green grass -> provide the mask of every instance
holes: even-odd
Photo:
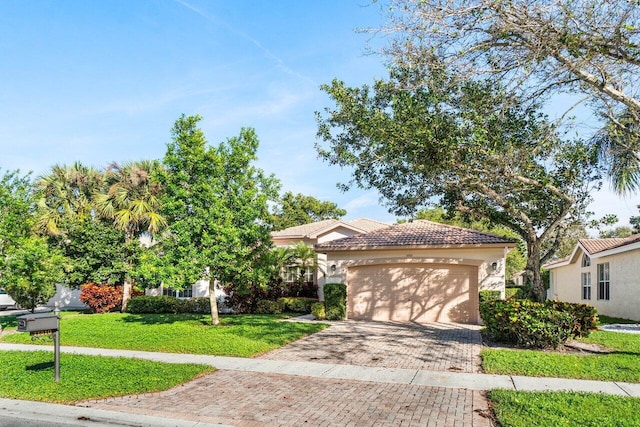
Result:
[[[593,427],[635,427],[640,425],[640,399],[591,393],[555,392],[519,392],[503,390],[492,390],[489,395],[493,408],[502,427],[545,427],[568,426]]]
[[[150,314],[140,315],[116,313],[100,314],[82,314],[68,311],[61,316],[61,345],[165,352],[250,357],[275,349],[309,334],[317,332],[329,326],[324,324],[284,322],[278,320],[286,316],[266,315],[241,315],[221,316],[219,326],[210,326],[210,316],[191,314]],[[1,341],[16,343],[32,343],[30,336],[24,332],[2,337]],[[15,328],[15,319],[2,319],[3,325],[8,329]]]
[[[191,380],[214,369],[208,366],[192,364],[169,364],[133,359],[115,358],[61,354],[60,361],[60,383],[54,383],[53,352],[31,352],[8,351],[0,353],[0,397],[62,403],[70,403],[90,399],[99,399],[116,396],[162,391]]]
[[[598,315],[598,324],[600,325],[615,324],[633,324],[640,323],[640,322],[633,320],[623,318],[611,317],[603,315]]]
[[[640,383],[640,335],[600,331],[595,331],[587,338],[582,338],[583,342],[599,344],[615,351],[608,354],[565,354],[554,352],[527,350],[511,350],[483,349],[481,353],[483,370],[488,373],[548,377],[554,377],[588,379],[607,381],[620,381]]]

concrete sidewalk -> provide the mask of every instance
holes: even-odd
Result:
[[[476,390],[505,389],[519,391],[569,391],[592,392],[623,396],[640,397],[640,384],[571,379],[532,377],[424,370],[359,366],[318,363],[200,355],[164,353],[62,346],[61,352],[74,354],[134,358],[171,363],[195,363],[213,366],[220,370],[266,373],[273,374],[394,384]],[[35,351],[52,351],[51,347],[47,346],[0,343],[0,350]],[[60,375],[64,379],[64,370]]]

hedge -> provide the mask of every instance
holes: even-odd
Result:
[[[564,303],[553,301],[542,303],[533,302],[528,300],[511,300],[489,300],[480,304],[480,312],[484,325],[483,334],[496,341],[515,344],[521,347],[530,348],[555,348],[564,343],[569,339],[588,335],[590,331],[596,327],[597,316],[594,307],[581,304]]]
[[[326,320],[342,320],[346,318],[346,307],[347,289],[345,284],[339,283],[328,283],[324,285],[325,309]]]
[[[153,313],[157,314],[166,313],[194,313],[211,314],[209,298],[202,297],[187,299],[181,299],[170,296],[138,296],[131,299],[128,303],[126,312],[134,314]]]
[[[256,311],[257,314],[279,314],[283,312],[283,307],[281,303],[277,301],[267,300],[262,299],[257,302]]]
[[[318,298],[300,297],[282,297],[277,300],[281,306],[283,311],[307,314],[311,312],[312,305],[318,302]]]
[[[314,317],[319,320],[325,320],[326,318],[325,310],[325,306],[323,302],[317,302],[312,305],[311,312]]]

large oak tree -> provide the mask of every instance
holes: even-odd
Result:
[[[349,87],[337,80],[323,87],[335,103],[335,108],[327,108],[324,115],[318,113],[321,156],[332,164],[352,168],[352,184],[377,189],[395,214],[410,215],[419,208],[438,203],[450,212],[470,213],[511,229],[523,239],[527,247],[527,268],[534,298],[541,301],[545,296],[540,274],[540,264],[550,258],[561,240],[563,229],[582,219],[591,189],[599,184],[600,172],[596,165],[596,150],[580,140],[568,140],[561,138],[543,116],[536,111],[505,100],[504,89],[483,81],[460,81],[439,69],[435,71],[398,63],[388,80],[376,82],[373,87]]]

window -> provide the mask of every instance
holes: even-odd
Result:
[[[585,300],[590,300],[591,298],[591,274],[590,272],[586,272],[581,274],[582,280],[581,279],[582,285],[582,299]]]
[[[584,254],[583,254],[581,266],[584,267],[589,267],[590,265],[590,258],[586,253]]]
[[[598,286],[598,294],[597,296],[598,300],[610,300],[610,274],[609,263],[597,264]]]
[[[173,288],[169,287],[167,288],[163,287],[163,295],[166,296],[171,296],[179,298],[191,298],[193,295],[193,287],[191,287],[181,290],[174,290]]]
[[[312,267],[306,267],[304,271],[298,266],[287,266],[284,271],[283,278],[286,283],[292,283],[296,282],[301,281],[305,283],[314,283],[314,273]]]

